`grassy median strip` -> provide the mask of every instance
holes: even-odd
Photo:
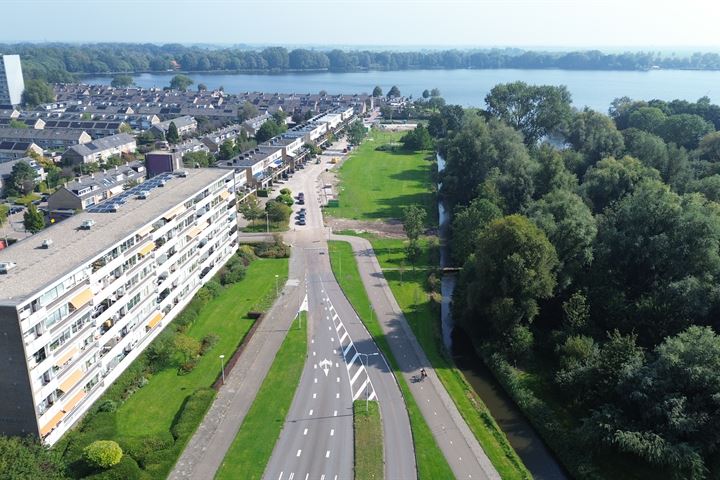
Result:
[[[351,247],[347,242],[331,241],[330,246],[332,268],[341,287],[395,373],[403,395],[410,420],[413,437],[418,474],[420,480],[454,478],[452,471],[437,444],[409,389],[404,377],[398,373],[400,370],[378,321],[371,313],[371,305],[359,274],[357,264],[353,255]],[[342,256],[342,275],[339,274],[339,264]]]
[[[354,419],[354,474],[356,480],[384,480],[383,432],[378,401],[367,402],[363,400],[358,400],[353,403]]]
[[[212,300],[206,300],[198,309],[193,303],[179,315],[186,315],[190,309],[195,309],[196,317],[181,334],[199,343],[212,334],[216,341],[198,360],[190,372],[180,372],[177,363],[177,353],[166,353],[171,356],[166,363],[157,363],[157,368],[149,369],[148,351],[154,350],[156,355],[173,351],[171,347],[178,334],[172,332],[178,325],[172,324],[139,356],[102,396],[79,426],[66,434],[56,447],[71,466],[68,474],[73,478],[82,478],[88,474],[81,461],[82,449],[94,440],[115,440],[120,444],[126,455],[123,478],[130,478],[128,471],[147,479],[165,479],[214,399],[215,392],[211,387],[220,372],[219,354],[230,357],[245,337],[254,321],[246,316],[248,311],[265,309],[271,305],[275,296],[275,274],[279,275],[281,280],[287,277],[288,259],[256,259],[248,266],[245,278],[224,288]],[[196,294],[195,302],[208,292]]]
[[[227,453],[215,478],[219,480],[231,480],[242,478],[247,480],[260,479],[263,474],[282,429],[301,375],[307,352],[306,314],[302,312],[302,328],[296,328],[297,323],[293,324],[280,348],[266,377],[231,446]]]

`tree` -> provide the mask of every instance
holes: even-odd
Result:
[[[169,125],[166,136],[166,139],[169,143],[174,144],[178,143],[180,140],[180,136],[177,127],[173,121]]]
[[[699,143],[698,152],[700,157],[711,162],[720,162],[720,132],[712,132],[703,137]]]
[[[425,209],[417,205],[411,205],[403,209],[403,227],[406,234],[412,243],[413,242],[417,241],[424,230],[424,226],[427,214]]]
[[[359,145],[362,141],[367,135],[367,129],[361,120],[356,120],[348,126],[347,130],[347,134],[348,140],[351,144],[355,145]]]
[[[256,106],[248,101],[245,101],[239,113],[242,121],[245,121],[251,118],[253,118],[259,115],[259,112]]]
[[[432,88],[430,92],[430,96],[433,97],[440,97],[441,95],[441,93],[439,89],[437,88]]]
[[[38,176],[36,170],[23,160],[13,165],[6,187],[6,193],[10,195],[24,195],[32,191],[35,186],[35,181]]]
[[[383,92],[381,87],[379,86],[375,86],[372,93],[372,96],[378,98],[376,97],[381,97],[383,96]]]
[[[522,133],[526,144],[533,145],[541,138],[555,131],[566,124],[571,116],[571,95],[565,86],[532,86],[520,81],[511,83],[495,85],[485,99],[488,113],[500,119]]]
[[[389,98],[387,99],[400,97],[401,95],[399,88],[395,85],[394,84],[388,92],[386,97]]]
[[[430,97],[430,93],[428,89],[424,89],[422,93],[422,96],[424,99],[428,99]]]
[[[715,130],[712,124],[708,122],[698,115],[688,114],[679,114],[677,115],[671,115],[659,128],[658,134],[668,143],[674,143],[687,149],[692,149],[696,148],[703,137]]]
[[[555,273],[558,264],[557,253],[543,232],[526,217],[519,215],[511,215],[493,221],[481,231],[472,263],[465,266],[458,282],[461,287],[457,291],[462,296],[454,295],[453,300],[455,310],[464,326],[476,337],[506,339],[518,325],[528,325],[538,314],[538,300],[550,297],[556,284]]]
[[[29,232],[33,234],[37,233],[42,230],[45,226],[45,222],[44,215],[39,211],[35,205],[31,203],[28,205],[27,210],[24,214],[24,218],[23,222],[25,229]]]
[[[7,205],[3,204],[1,205],[0,206],[0,227],[2,227],[7,221],[9,213],[9,208]]]
[[[487,199],[483,198],[476,198],[466,207],[459,207],[455,212],[452,218],[451,235],[450,247],[452,256],[458,265],[462,265],[477,249],[477,244],[480,232],[492,221],[501,218],[503,215],[501,210],[493,203]]]
[[[221,160],[227,160],[233,157],[237,153],[235,147],[233,140],[229,139],[226,140],[220,145],[218,155]]]
[[[405,134],[400,140],[406,149],[414,151],[425,150],[429,150],[433,148],[433,140],[428,131],[421,123],[415,129]]]
[[[618,160],[611,157],[602,160],[588,170],[585,175],[583,184],[581,188],[583,195],[589,200],[593,207],[593,211],[597,213],[602,212],[607,206],[633,191],[642,179],[660,179],[659,174],[656,170],[646,167],[635,158],[627,156]]]
[[[685,329],[691,323],[710,324],[720,303],[720,294],[716,286],[720,273],[720,212],[717,204],[708,201],[698,194],[677,195],[658,180],[643,180],[632,192],[607,209],[599,219],[594,262],[590,278],[589,298],[593,309],[593,322],[600,328],[607,330],[618,328],[621,332],[637,332],[643,345],[655,345],[667,335],[673,335]]]
[[[8,125],[10,128],[29,129],[28,125],[24,122],[13,118],[11,118]]]
[[[174,346],[177,352],[181,354],[185,362],[193,361],[200,353],[201,346],[200,341],[184,333],[177,333],[174,338]]]
[[[96,440],[83,449],[83,457],[88,464],[92,467],[106,469],[119,463],[123,456],[123,452],[120,446],[115,441],[107,440]]]
[[[271,200],[266,203],[265,209],[269,220],[276,223],[283,223],[288,221],[292,212],[292,210],[289,206],[284,203],[280,201]]]
[[[190,152],[183,155],[183,164],[188,167],[194,168],[197,167],[207,167],[212,166],[215,162],[215,158],[211,153],[203,151],[199,151],[197,152]]]
[[[532,204],[527,214],[530,219],[543,230],[554,247],[557,253],[559,264],[557,275],[559,289],[563,290],[570,286],[592,262],[593,256],[593,244],[597,231],[596,222],[589,208],[577,194],[564,190],[554,190]]]
[[[197,91],[199,92],[203,92],[208,90],[208,89],[207,85],[203,83],[199,83],[197,86]]]
[[[642,107],[633,111],[628,118],[628,126],[631,128],[636,128],[651,133],[657,133],[667,119],[667,115],[663,111],[656,107]]]
[[[182,74],[178,74],[173,77],[170,82],[170,88],[174,90],[185,91],[187,90],[189,86],[195,82],[191,78],[187,76]]]
[[[43,80],[39,79],[25,81],[25,88],[22,95],[22,100],[23,104],[30,108],[35,107],[41,104],[53,102],[55,99],[55,95],[51,86]]]
[[[286,131],[287,127],[285,124],[279,125],[276,121],[269,119],[262,124],[260,128],[256,131],[255,136],[256,141],[260,143],[264,142]]]
[[[67,478],[64,474],[66,467],[59,450],[47,448],[38,442],[28,438],[24,438],[5,436],[0,436],[0,470],[2,479],[15,480],[45,479],[50,480],[66,480]]]
[[[609,117],[588,109],[574,115],[569,128],[567,139],[574,149],[585,155],[587,161],[581,171],[575,171],[580,175],[584,174],[586,168],[603,158],[611,156],[616,157],[620,156],[624,149],[623,137]]]
[[[578,180],[576,176],[566,168],[565,162],[560,152],[556,149],[544,143],[537,151],[535,157],[538,163],[538,167],[535,172],[533,180],[534,186],[534,194],[537,196],[545,195],[556,190],[576,191]]]
[[[114,76],[111,82],[111,86],[115,88],[126,88],[131,86],[134,84],[134,80],[131,75],[123,74]]]

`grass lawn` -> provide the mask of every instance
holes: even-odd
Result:
[[[429,152],[397,152],[377,151],[376,147],[393,142],[398,142],[403,133],[373,130],[369,138],[360,145],[342,165],[339,172],[341,182],[339,194],[339,207],[328,208],[324,211],[333,217],[366,220],[394,218],[402,218],[402,207],[414,204],[425,206],[429,212],[434,212],[431,178],[433,163],[425,159],[433,154]],[[437,215],[433,214],[428,216],[428,224],[435,224]]]
[[[26,195],[18,197],[10,197],[9,199],[10,203],[27,206],[33,201],[41,198],[39,194],[31,192]]]
[[[358,400],[353,403],[354,419],[354,474],[356,480],[380,480],[384,478],[383,443],[383,433],[378,401],[368,402],[366,411],[366,401]]]
[[[295,328],[295,322],[291,327],[274,361],[223,462],[215,478],[219,480],[248,479],[261,479],[281,431],[301,375],[307,352],[307,339],[306,322],[302,321],[302,328]]]
[[[190,437],[201,421],[216,393],[210,388],[220,372],[219,355],[231,356],[242,341],[254,322],[245,316],[250,310],[265,310],[271,305],[275,295],[275,275],[287,278],[288,259],[258,259],[251,263],[243,280],[224,289],[202,309],[198,317],[187,330],[187,335],[199,340],[211,333],[219,337],[218,342],[200,358],[195,368],[189,374],[179,375],[177,366],[170,366],[150,376],[146,384],[119,403],[116,411],[93,412],[84,419],[80,427],[69,432],[56,446],[70,463],[79,465],[72,470],[74,479],[82,476],[81,464],[76,463],[84,446],[97,439],[117,441],[142,468],[142,478],[155,479],[166,478]],[[133,372],[141,367],[142,355],[130,366],[98,401],[97,406],[107,399],[116,401]]]
[[[246,233],[264,233],[268,231],[268,225],[264,222],[257,221],[253,224],[250,224],[240,230]],[[269,222],[269,232],[283,232],[288,230],[288,222]]]
[[[370,311],[371,306],[365,289],[360,278],[356,262],[350,246],[347,242],[331,241],[330,244],[332,268],[341,287],[376,343],[382,351],[394,372],[404,398],[408,412],[413,436],[418,475],[421,480],[453,478],[453,474],[444,456],[437,445],[433,436],[413,397],[405,380],[398,372],[399,368],[377,319],[371,316]],[[340,257],[342,257],[342,275],[339,274]]]

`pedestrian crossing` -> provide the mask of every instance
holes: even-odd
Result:
[[[342,354],[345,363],[352,394],[352,400],[354,401],[360,398],[366,398],[369,400],[377,400],[377,396],[364,363],[367,358],[363,354],[368,352],[359,352],[356,347],[350,335],[340,317],[327,295],[324,299],[327,320],[331,322],[339,343],[339,350]]]

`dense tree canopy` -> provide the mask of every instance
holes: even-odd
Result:
[[[28,107],[35,107],[41,104],[53,102],[55,99],[55,95],[51,86],[43,80],[39,79],[29,80],[25,83],[25,88],[22,95],[22,103]]]

